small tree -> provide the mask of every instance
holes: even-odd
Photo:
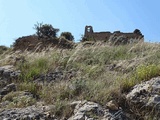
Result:
[[[61,35],[62,36],[66,38],[67,40],[72,41],[74,40],[74,36],[69,32],[62,32]]]
[[[34,28],[36,31],[37,36],[40,38],[41,38],[48,37],[46,38],[56,37],[57,36],[57,32],[59,32],[59,29],[55,28],[52,28],[54,27],[50,24],[49,24],[38,23],[34,25],[35,27]]]
[[[134,32],[136,34],[142,35],[141,31],[139,29],[135,29]]]

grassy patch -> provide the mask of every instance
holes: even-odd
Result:
[[[24,95],[24,93],[20,91],[16,91],[18,92],[12,92],[8,94],[2,98],[2,101],[9,101],[9,104],[5,107],[9,108],[13,108],[16,107],[21,108],[25,107],[30,106],[36,103],[36,100],[32,97],[31,97]]]
[[[55,107],[55,108],[51,110],[51,113],[59,118],[63,118],[62,117],[66,119],[70,117],[73,113],[73,109],[71,107],[68,102],[64,101],[57,101],[54,103]]]
[[[40,93],[41,95],[42,86],[35,83],[29,82],[21,82],[23,83],[19,83],[17,87],[19,91],[27,91],[31,93],[31,95],[32,93],[35,98],[39,98]]]
[[[48,66],[48,62],[46,58],[39,58],[41,59],[37,59],[32,62],[28,61],[30,62],[22,63],[23,64],[19,65],[19,69],[20,69],[22,73],[21,74],[21,79],[25,81],[29,81],[33,79],[35,77],[43,73],[46,73],[47,72],[49,67]]]
[[[122,85],[121,83],[122,87],[122,91],[127,91],[132,87],[137,84],[143,81],[150,80],[152,78],[160,75],[160,65],[152,64],[148,64],[150,65],[142,65],[138,66],[133,74],[129,77],[122,80]]]

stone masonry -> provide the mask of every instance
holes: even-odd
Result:
[[[108,31],[106,32],[95,32],[93,31],[93,27],[91,26],[87,26],[85,27],[84,38],[96,41],[106,41],[110,39],[110,37],[116,34],[116,36],[125,36],[128,40],[130,39],[137,41],[144,41],[144,37],[141,33],[140,30],[136,29],[135,28],[134,32],[126,33],[124,33],[120,31],[115,31],[112,33]]]

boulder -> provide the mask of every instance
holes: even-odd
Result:
[[[71,105],[74,109],[74,115],[69,118],[69,120],[93,120],[97,119],[106,120],[127,120],[127,119],[124,114],[121,108],[112,110],[108,108],[103,107],[100,105],[96,103],[87,101],[76,101],[72,103],[71,104]]]
[[[136,108],[141,108],[141,113],[143,110],[147,110],[149,112],[154,112],[151,114],[155,114],[159,116],[160,118],[160,77],[156,77],[158,78],[153,78],[150,80],[134,86],[132,90],[126,95],[126,98],[128,102],[130,105],[131,106],[138,107]]]
[[[8,65],[0,67],[0,77],[4,79],[9,81],[15,79],[17,79],[19,76],[21,72],[19,70],[15,70],[14,66],[12,65]]]

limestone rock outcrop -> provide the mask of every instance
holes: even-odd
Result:
[[[74,115],[68,119],[71,120],[94,120],[98,119],[105,120],[127,120],[127,119],[124,114],[122,109],[121,108],[114,110],[113,110],[103,107],[97,103],[86,101],[76,101],[72,103],[71,104],[71,105],[74,109]]]
[[[145,112],[144,115],[149,115],[148,113],[156,114],[154,115],[160,118],[160,77],[156,77],[158,78],[153,78],[150,80],[134,86],[132,90],[127,94],[126,98],[128,102],[129,103],[131,108],[135,107],[136,109],[136,107],[141,110],[142,113],[143,111],[144,110],[149,112]]]
[[[30,106],[25,108],[16,108],[5,110],[1,112],[0,113],[0,119],[3,120],[56,120],[53,115],[52,117],[48,111],[52,108],[49,106],[38,106],[32,105],[34,106]]]

